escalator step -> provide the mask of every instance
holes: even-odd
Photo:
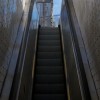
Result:
[[[66,94],[65,94],[66,92],[65,81],[63,65],[62,53],[61,46],[61,42],[60,38],[59,29],[57,28],[44,28],[40,29],[40,31],[38,41],[37,55],[36,60],[35,75],[34,80],[33,84],[34,83],[33,97],[32,100],[66,100]]]
[[[59,29],[40,29],[40,34],[59,34]],[[52,30],[52,31],[51,32],[51,30]]]
[[[36,69],[36,73],[39,74],[53,74],[51,75],[55,74],[53,75],[58,74],[63,74],[63,67],[61,66],[53,66],[55,67],[51,66],[37,66]]]
[[[56,52],[61,51],[61,47],[59,46],[38,46],[38,51],[43,52]]]
[[[53,30],[53,32],[49,31],[47,32],[44,30],[43,29],[40,33],[40,35],[59,35],[59,31],[57,31]]]
[[[63,64],[63,63],[62,59],[37,59],[37,66],[62,66]]]
[[[67,100],[64,98],[66,98],[65,94],[34,94],[34,100]]]
[[[38,74],[37,76],[36,74],[36,81],[34,82],[44,84],[48,83],[46,84],[51,84],[64,83],[64,75],[63,74],[55,75],[42,75]]]
[[[39,40],[60,40],[60,36],[58,35],[39,35]]]
[[[61,94],[65,92],[64,89],[65,91],[64,87],[65,88],[64,84],[35,84],[35,93],[42,94],[53,94],[58,93],[56,94]]]
[[[49,40],[41,40],[38,42],[39,46],[60,46],[60,40],[51,40],[53,41]]]
[[[61,58],[62,56],[61,52],[38,52],[37,54],[37,58],[42,59],[52,59]]]

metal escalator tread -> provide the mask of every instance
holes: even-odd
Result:
[[[35,87],[35,93],[40,94],[53,94],[57,93],[58,94],[63,94],[64,92],[64,84],[36,84]]]
[[[38,52],[37,57],[37,58],[42,59],[55,59],[63,57],[62,56],[61,52]]]
[[[39,46],[38,49],[38,51],[43,52],[54,52],[61,51],[61,47],[59,46]]]
[[[51,40],[53,41],[49,40],[41,40],[37,43],[39,43],[39,46],[60,46],[60,41],[58,40]]]
[[[58,59],[60,58],[56,59],[37,59],[37,66],[51,66],[56,65],[54,66],[59,66],[63,65],[62,59]]]
[[[48,74],[52,75],[50,74],[54,75],[57,75],[58,73],[58,75],[63,73],[63,71],[62,66],[37,66],[36,69],[36,73],[39,74],[45,74],[50,75]]]
[[[50,75],[44,74],[39,74],[35,76],[37,77],[36,78],[35,82],[39,84],[55,84],[59,83],[60,84],[64,83],[64,76],[62,74],[56,75],[54,75],[50,74],[52,75],[48,74]]]
[[[66,100],[65,97],[66,99],[65,94],[35,94],[34,96],[34,100]]]
[[[41,35],[58,35],[58,31],[53,30],[52,34],[51,31],[51,30],[47,32],[43,31],[42,30]]]
[[[45,29],[46,28],[42,29],[41,29],[39,34],[38,43],[38,47],[36,60],[35,73],[33,88],[33,93],[32,100],[66,100],[66,88],[65,83],[64,70],[64,66],[62,56],[61,43],[59,31],[56,27],[56,29],[49,29],[51,28]],[[51,31],[51,35],[50,33]]]
[[[59,40],[60,38],[60,36],[58,35],[40,35],[39,38],[41,40]]]

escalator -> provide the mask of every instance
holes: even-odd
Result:
[[[67,93],[65,77],[64,68],[63,56],[62,49],[61,36],[59,30],[59,28],[40,28],[38,37],[37,48],[36,60],[35,69],[35,73],[33,85],[32,100],[67,100]]]
[[[89,68],[87,57],[85,57],[85,52],[82,52],[85,50],[83,44],[82,45],[82,50],[80,50],[79,43],[74,26],[70,13],[71,12],[68,7],[67,3],[64,3],[62,6],[61,16],[60,17],[60,21],[58,21],[58,27],[54,26],[55,27],[44,27],[46,26],[40,27],[40,20],[38,15],[38,11],[34,11],[37,9],[36,5],[34,6],[33,11],[34,12],[31,12],[33,6],[30,7],[30,9],[27,27],[21,41],[19,50],[17,55],[18,57],[16,58],[17,60],[15,64],[16,68],[10,84],[11,85],[10,87],[11,89],[9,93],[7,93],[9,84],[9,80],[6,85],[6,89],[2,90],[4,92],[3,97],[7,99],[1,99],[0,97],[0,100],[99,100],[97,95],[95,87],[94,82],[90,73],[88,73],[88,76],[86,75],[88,71],[85,69]],[[34,15],[37,15],[36,19],[34,19]],[[70,0],[64,0],[68,2]],[[79,38],[81,42],[81,38],[79,37]],[[76,27],[78,26],[75,23]],[[16,46],[18,45],[20,44],[16,44]],[[12,69],[10,72],[12,73]]]

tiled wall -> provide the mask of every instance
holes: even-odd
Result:
[[[12,54],[13,48],[16,38],[18,29],[21,19],[23,12],[28,13],[27,11],[29,7],[29,1],[32,1],[30,0],[0,0],[0,93],[1,91],[2,85],[4,81],[7,71],[9,67],[10,59]]]
[[[99,97],[100,100],[100,0],[73,0],[74,7],[76,12],[76,16],[77,16],[79,24],[81,29],[82,35],[85,45],[87,53],[87,54],[89,61],[91,70],[95,83]]]

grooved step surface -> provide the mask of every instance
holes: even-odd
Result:
[[[60,46],[60,41],[58,40],[51,40],[53,41],[49,40],[40,40],[39,42],[39,46],[44,46],[42,45],[47,46]]]
[[[41,34],[39,35],[60,35],[58,33],[59,31],[52,30],[54,31],[52,32],[50,32],[51,30],[47,32],[45,31],[41,31]]]
[[[39,38],[41,40],[59,40],[60,38],[60,36],[58,35],[40,35]]]
[[[33,90],[33,95],[32,100],[66,100],[67,95],[66,97],[65,93],[66,95],[66,89],[65,82],[63,61],[62,56],[61,43],[59,31],[56,27],[56,29],[49,28],[45,29],[46,28],[42,29],[41,29],[39,34],[38,41],[37,55],[36,59],[35,74]]]
[[[64,83],[64,75],[60,74],[58,75],[54,75],[50,74],[52,75],[48,74],[50,75],[45,74],[41,75],[42,74],[38,74],[37,76],[36,74],[36,83],[45,84],[55,84],[60,83],[58,84],[62,83],[60,84]]]
[[[39,74],[53,74],[51,75],[55,74],[54,75],[58,74],[58,75],[63,73],[63,71],[62,66],[37,66],[36,69],[36,73]]]
[[[62,66],[63,64],[62,59],[37,59],[37,66],[55,66],[53,65],[58,66]]]
[[[67,100],[64,98],[66,98],[65,94],[36,94],[35,93],[34,98],[33,100]]]
[[[59,46],[39,46],[38,49],[39,52],[54,52],[61,51],[61,47]]]
[[[59,30],[52,30],[52,33],[51,30],[41,30],[40,35],[59,35]]]
[[[38,52],[37,57],[40,59],[53,59],[51,58],[55,59],[58,58],[56,59],[60,58],[59,59],[62,57],[61,52]]]
[[[56,94],[61,94],[65,92],[64,89],[64,84],[36,84],[35,87],[35,93],[40,94],[55,94],[58,93]]]

